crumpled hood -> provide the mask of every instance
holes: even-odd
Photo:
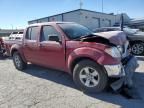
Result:
[[[101,37],[102,37],[109,40],[111,44],[112,43],[116,45],[124,45],[127,40],[126,35],[123,31],[109,31],[111,32],[107,32],[95,33],[93,34]]]

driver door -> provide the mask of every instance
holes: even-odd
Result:
[[[64,48],[65,46],[61,40],[63,40],[60,38],[62,38],[60,34],[54,27],[50,25],[45,25],[47,26],[42,26],[41,33],[40,41],[39,46],[39,58],[40,64],[44,66],[53,68],[63,70],[65,66],[65,48]],[[59,39],[59,41],[55,41],[53,37],[53,39],[50,39],[50,35],[51,37],[54,36],[56,37],[56,35]]]

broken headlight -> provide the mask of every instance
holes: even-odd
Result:
[[[124,52],[124,47],[122,46],[117,46],[117,47],[121,54]]]
[[[105,52],[111,56],[115,58],[121,58],[121,53],[117,47],[113,47],[105,49]]]

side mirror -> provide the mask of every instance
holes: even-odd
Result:
[[[53,41],[60,42],[59,36],[55,34],[53,35],[48,35],[49,39],[49,41]]]

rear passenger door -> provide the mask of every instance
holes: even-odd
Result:
[[[38,37],[40,35],[39,30],[40,32],[40,27],[36,26],[33,27],[29,27],[27,30],[24,43],[23,44],[24,46],[23,47],[24,55],[27,60],[28,61],[34,63],[36,63],[37,65],[38,61],[37,59],[38,55],[37,56],[38,52],[37,54],[38,48],[38,43],[37,45],[38,41],[37,43]]]

